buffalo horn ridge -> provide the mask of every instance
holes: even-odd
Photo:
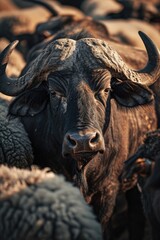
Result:
[[[87,64],[90,69],[94,69],[97,68],[101,69],[105,69],[109,71],[113,77],[120,79],[123,81],[131,81],[139,83],[143,85],[150,86],[157,80],[160,75],[160,55],[158,50],[154,44],[149,37],[147,37],[144,33],[140,32],[140,35],[146,47],[148,55],[148,62],[145,68],[139,71],[131,70],[125,63],[117,52],[113,49],[104,41],[99,39],[91,38],[84,38],[77,41],[70,39],[65,38],[56,40],[50,43],[41,53],[30,65],[28,69],[23,76],[16,79],[8,78],[5,72],[9,57],[9,56],[19,41],[12,42],[9,46],[4,49],[0,55],[0,76],[1,82],[0,87],[0,91],[6,95],[15,96],[27,89],[28,89],[42,82],[43,81],[47,81],[48,76],[51,72],[58,71],[64,69],[71,69],[74,64],[73,63],[78,60],[77,57]]]
[[[7,77],[6,72],[6,68],[9,58],[9,56],[19,41],[15,41],[7,46],[0,54],[0,92],[10,96],[16,96],[24,91],[33,87],[37,85],[43,81],[47,81],[47,80],[49,73],[54,72],[55,70],[63,68],[64,64],[63,64],[65,61],[69,63],[69,59],[73,54],[73,52],[75,48],[75,41],[70,39],[61,39],[51,43],[30,65],[30,66],[24,74],[24,75],[17,78],[11,78]]]
[[[104,41],[98,40],[93,41],[93,44],[97,44],[100,48],[96,50],[94,55],[97,55],[100,60],[105,64],[107,69],[110,71],[112,76],[116,78],[118,78],[123,81],[131,81],[139,83],[143,85],[148,86],[152,85],[160,76],[160,55],[159,51],[155,45],[152,41],[145,33],[141,32],[139,32],[139,34],[145,46],[148,56],[148,61],[146,65],[143,69],[136,71],[129,68],[124,62],[117,52],[115,51],[106,43]]]

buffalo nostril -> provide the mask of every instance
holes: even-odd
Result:
[[[94,137],[90,140],[90,143],[94,143],[93,144],[98,142],[99,140],[99,134],[97,132]]]
[[[71,136],[69,134],[67,137],[68,142],[74,147],[78,144],[77,143],[75,139],[71,138]]]
[[[102,155],[104,153],[104,149],[103,149],[99,151]]]

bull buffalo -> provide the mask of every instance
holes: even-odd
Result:
[[[149,87],[155,84],[160,75],[160,58],[158,50],[150,39],[141,31],[140,35],[146,47],[149,59],[146,67],[139,71],[131,70],[116,51],[104,41],[100,39],[90,38],[84,38],[77,40],[65,38],[52,41],[43,48],[40,53],[26,68],[22,75],[16,79],[8,78],[5,72],[9,56],[17,43],[16,41],[11,44],[0,54],[0,91],[8,95],[17,96],[10,106],[10,114],[14,116],[19,116],[27,131],[31,140],[34,151],[35,162],[43,167],[48,166],[58,172],[62,172],[75,181],[81,190],[87,202],[92,204],[104,228],[105,228],[112,213],[116,197],[119,187],[119,177],[122,171],[124,160],[134,153],[138,145],[142,142],[145,132],[156,129],[157,125],[157,119],[155,109],[154,93]]]

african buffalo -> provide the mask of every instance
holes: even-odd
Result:
[[[76,40],[66,38],[53,41],[48,44],[26,69],[23,75],[16,79],[11,79],[6,76],[5,71],[10,53],[14,48],[17,42],[10,44],[0,55],[1,62],[0,73],[0,88],[2,92],[8,95],[17,96],[10,106],[10,114],[20,117],[30,137],[34,151],[35,157],[35,162],[42,166],[48,166],[60,173],[66,170],[66,174],[73,178],[82,191],[87,202],[93,205],[96,212],[104,227],[104,229],[112,213],[116,197],[119,187],[119,177],[123,168],[123,161],[133,154],[148,130],[154,130],[157,126],[157,120],[155,110],[154,93],[150,90],[149,86],[155,83],[160,74],[160,57],[158,51],[152,42],[144,33],[139,33],[146,47],[149,59],[145,68],[138,71],[131,70],[121,58],[118,53],[114,50],[103,40],[91,38],[84,38]]]

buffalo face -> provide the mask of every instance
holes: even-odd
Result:
[[[23,117],[30,116],[30,121],[34,123],[35,118],[39,125],[45,129],[44,134],[47,139],[40,140],[44,145],[49,143],[49,146],[53,145],[54,149],[54,143],[51,139],[55,137],[59,147],[57,151],[62,150],[61,153],[64,157],[68,156],[76,160],[80,169],[87,163],[97,155],[104,153],[105,149],[105,144],[103,135],[109,123],[110,117],[110,99],[113,98],[121,105],[127,107],[132,107],[148,103],[153,100],[153,95],[151,90],[147,87],[154,83],[159,76],[159,54],[153,43],[146,35],[141,33],[141,37],[145,44],[147,49],[149,60],[145,68],[139,71],[135,71],[128,68],[116,51],[115,51],[105,42],[101,40],[92,38],[86,38],[75,41],[71,39],[61,39],[51,42],[41,51],[40,55],[29,64],[23,72],[24,74],[17,79],[10,79],[6,76],[5,71],[9,55],[14,48],[17,42],[11,44],[1,53],[0,60],[0,75],[1,81],[0,90],[5,94],[14,96],[19,95],[11,106],[10,111],[14,115]],[[39,114],[43,115],[43,120],[46,116],[46,122],[41,124],[38,118]],[[37,131],[30,134],[39,142]]]
[[[92,70],[87,72],[87,74],[79,73],[77,69],[76,75],[73,76],[62,71],[61,72],[57,72],[49,76],[48,80],[49,84],[49,88],[51,93],[51,106],[54,113],[57,112],[56,119],[58,116],[58,122],[61,129],[60,135],[62,136],[61,140],[62,148],[62,153],[63,157],[72,158],[76,160],[78,164],[78,168],[80,168],[84,165],[98,153],[102,154],[105,150],[105,145],[103,135],[103,131],[105,126],[106,120],[106,110],[107,102],[110,97],[110,86],[111,76],[109,71],[105,71],[101,70],[94,71]],[[59,110],[54,109],[57,105]]]
[[[66,119],[64,129],[64,133],[65,133],[62,146],[62,152],[63,156],[70,156],[75,159],[82,161],[86,161],[90,159],[98,153],[103,153],[105,149],[105,145],[103,135],[103,130],[105,122],[106,110],[107,99],[109,98],[110,84],[110,74],[106,72],[102,72],[98,71],[94,77],[89,75],[82,77],[81,76],[82,80],[77,79],[73,84],[72,80],[70,84],[75,86],[70,86],[68,94],[67,103]]]

